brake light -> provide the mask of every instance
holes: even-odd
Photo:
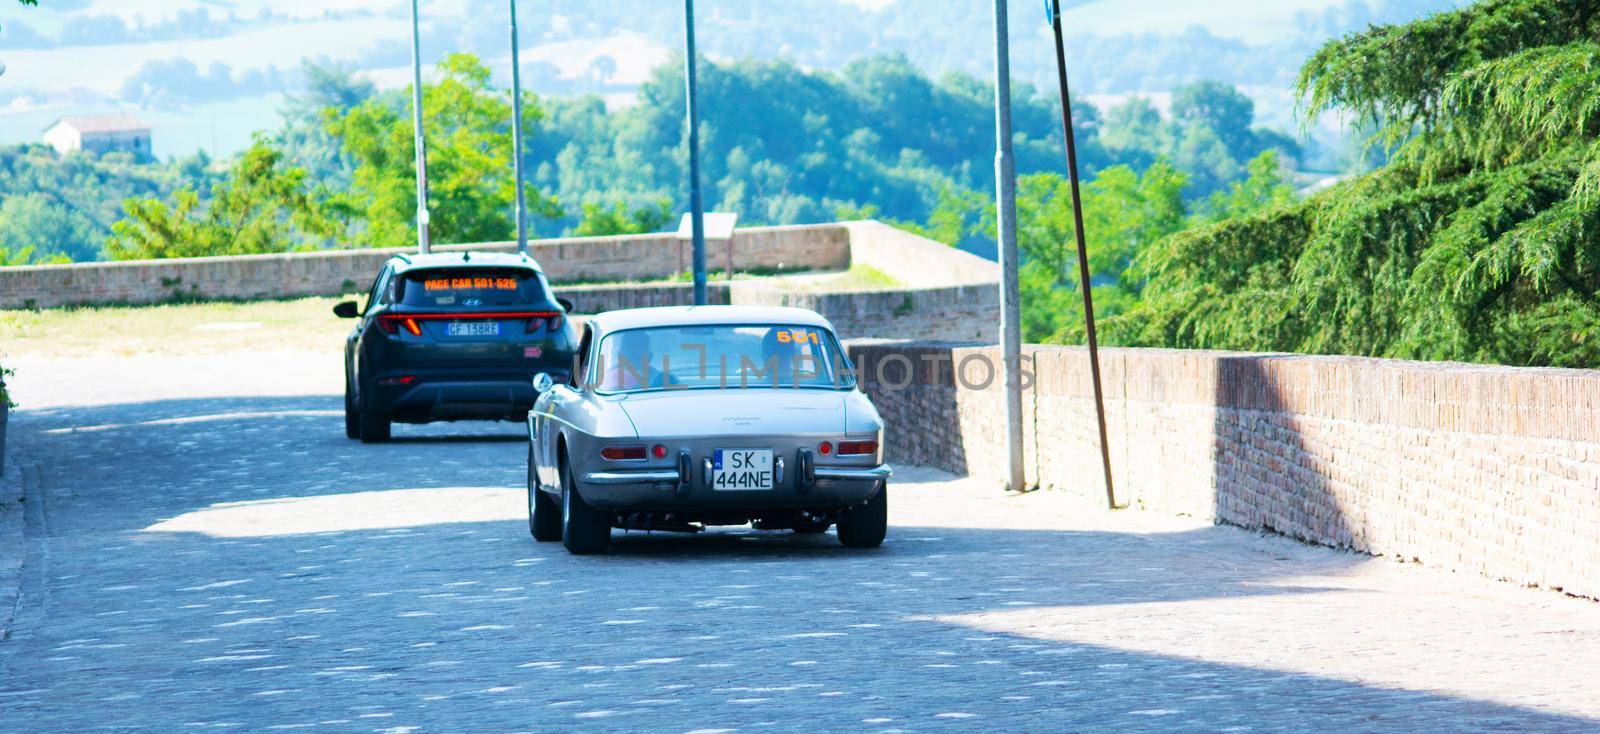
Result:
[[[421,336],[420,325],[416,322],[421,318],[427,318],[433,315],[418,315],[412,316],[395,314],[381,316],[377,323],[386,333],[393,334],[397,333],[400,326],[404,326],[407,332],[415,336]]]
[[[657,459],[662,459],[666,458],[668,451],[664,445],[658,444],[652,448],[652,455]]]
[[[839,443],[837,450],[838,455],[842,456],[851,455],[866,455],[875,454],[878,449],[878,443],[874,440],[865,440],[861,441],[843,441]]]
[[[552,330],[559,329],[562,323],[560,314],[553,312],[449,312],[386,314],[379,317],[378,324],[386,333],[395,334],[402,325],[412,335],[422,335],[419,322],[431,320],[490,320],[503,321],[526,320],[528,334],[536,331],[542,320]]]
[[[629,445],[625,446],[610,446],[602,448],[600,452],[601,457],[610,461],[642,461],[646,459],[646,447],[642,445]]]
[[[833,448],[832,445],[829,441],[823,441],[818,446],[818,452],[825,456],[830,454]]]
[[[537,333],[544,324],[546,320],[542,317],[534,317],[527,320],[525,329],[525,333],[530,334]]]

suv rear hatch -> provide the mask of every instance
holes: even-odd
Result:
[[[565,318],[540,274],[533,269],[485,266],[420,269],[404,273],[398,280],[394,307],[379,317],[379,327],[398,338],[400,360],[408,367],[537,368],[551,349]]]

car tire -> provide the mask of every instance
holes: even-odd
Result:
[[[529,525],[532,536],[536,541],[543,542],[560,541],[563,537],[561,508],[558,503],[540,488],[535,469],[533,451],[530,443],[528,461],[528,479],[527,483],[529,512]]]
[[[887,524],[887,481],[880,485],[878,492],[864,505],[847,509],[840,518],[837,524],[837,533],[840,543],[847,548],[875,548],[881,545],[886,536]]]
[[[608,548],[611,540],[611,513],[593,507],[583,500],[576,488],[570,466],[563,460],[562,465],[562,507],[561,517],[563,544],[569,552],[575,555],[599,554]]]
[[[350,439],[360,439],[360,413],[354,399],[348,380],[345,387],[345,408],[344,412],[346,437]]]
[[[364,392],[359,401],[359,408],[358,419],[360,430],[360,440],[364,443],[380,443],[389,441],[391,437],[391,423],[388,416],[375,401],[370,399],[370,392]]]

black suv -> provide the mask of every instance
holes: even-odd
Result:
[[[524,421],[536,397],[531,378],[542,371],[561,381],[571,369],[576,341],[575,330],[567,316],[572,303],[554,297],[538,263],[529,256],[455,251],[447,254],[399,255],[387,262],[377,277],[362,310],[355,301],[341,302],[333,310],[338,317],[359,319],[345,348],[345,411],[347,436],[369,443],[389,440],[392,422],[421,423],[444,420],[491,420]]]

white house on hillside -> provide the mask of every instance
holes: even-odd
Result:
[[[127,115],[97,115],[93,116],[72,116],[60,118],[44,131],[43,140],[63,155],[76,150],[84,150],[100,155],[112,152],[128,152],[140,159],[152,158],[151,141],[151,127],[138,118]]]

